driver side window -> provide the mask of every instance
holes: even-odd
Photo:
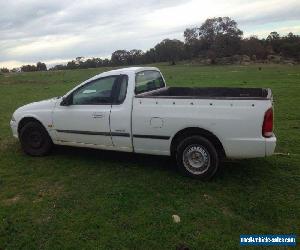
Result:
[[[110,104],[112,101],[112,90],[114,85],[117,80],[118,76],[108,76],[110,77],[106,77],[98,79],[86,84],[82,87],[77,90],[73,93],[73,100],[72,104],[75,105],[89,105],[106,104]]]

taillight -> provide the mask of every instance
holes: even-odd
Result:
[[[274,109],[270,108],[265,112],[264,119],[264,120],[262,128],[262,135],[267,138],[272,137],[273,133],[273,110]]]

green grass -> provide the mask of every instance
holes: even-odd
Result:
[[[9,123],[13,111],[18,107],[27,103],[63,94],[81,81],[107,69],[97,69],[0,75],[0,245],[0,249],[172,249],[184,244],[191,249],[239,249],[239,234],[246,234],[299,233],[300,225],[300,132],[300,66],[261,65],[245,66],[192,66],[184,65],[172,66],[160,65],[168,84],[180,86],[212,86],[269,87],[273,90],[275,101],[275,121],[278,144],[276,151],[284,154],[266,158],[226,162],[211,182],[204,183],[181,176],[168,158],[75,148],[59,147],[49,156],[41,158],[32,158],[23,153],[18,142],[11,135]],[[182,221],[176,225],[172,220],[173,213],[179,215]]]

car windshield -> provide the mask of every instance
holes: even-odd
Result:
[[[136,78],[135,93],[138,94],[143,93],[148,91],[155,90],[160,88],[165,87],[165,83],[159,71],[151,70],[147,70],[139,72],[136,74]]]

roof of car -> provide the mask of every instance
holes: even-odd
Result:
[[[125,67],[127,68],[123,68],[112,70],[104,73],[108,73],[119,72],[117,73],[121,72],[119,73],[132,72],[137,73],[137,72],[145,70],[158,70],[158,68],[154,67]]]
[[[155,67],[127,67],[125,68],[121,68],[108,71],[101,73],[93,77],[94,78],[102,77],[103,76],[110,75],[114,73],[121,74],[127,74],[132,72],[135,73],[146,70],[155,70],[159,71],[159,69]]]
[[[132,73],[137,73],[141,71],[148,70],[154,70],[159,71],[159,69],[155,67],[126,67],[128,68],[113,69],[115,70],[106,71],[96,75],[80,84],[81,85],[92,80],[95,80],[101,77],[105,77],[111,75],[115,73],[116,74],[128,74],[134,72]]]

